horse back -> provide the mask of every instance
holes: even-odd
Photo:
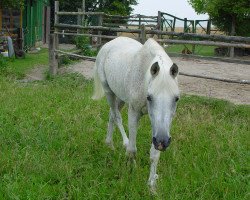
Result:
[[[100,51],[97,56],[96,65],[97,71],[103,86],[106,87],[104,90],[110,89],[117,97],[126,102],[128,102],[129,96],[129,92],[128,83],[131,70],[135,70],[136,66],[136,61],[138,56],[138,52],[141,48],[143,44],[141,44],[135,40],[129,38],[123,37],[119,37],[105,44]]]

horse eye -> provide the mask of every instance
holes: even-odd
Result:
[[[148,101],[152,101],[152,96],[148,95],[147,98]]]
[[[179,97],[175,97],[175,101],[176,103],[179,99]]]

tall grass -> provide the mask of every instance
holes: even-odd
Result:
[[[171,129],[173,140],[168,150],[161,155],[158,171],[159,175],[158,188],[158,196],[152,197],[146,185],[149,173],[149,151],[151,139],[151,131],[149,119],[146,115],[141,121],[138,132],[137,145],[138,151],[136,168],[131,167],[127,162],[119,131],[114,132],[115,152],[104,145],[109,109],[105,99],[96,102],[91,100],[92,82],[88,81],[77,75],[64,75],[45,81],[29,83],[18,83],[1,76],[0,81],[0,173],[0,199],[154,199],[249,199],[249,128],[250,106],[236,106],[224,101],[183,95],[179,102],[176,116]],[[125,107],[123,114],[124,124],[127,131],[127,112]]]

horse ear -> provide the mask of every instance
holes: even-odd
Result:
[[[178,67],[175,63],[171,66],[170,71],[171,76],[173,76],[175,78],[177,75],[179,71],[178,68]]]
[[[150,71],[152,76],[157,76],[159,72],[160,68],[158,62],[155,62],[151,67]]]

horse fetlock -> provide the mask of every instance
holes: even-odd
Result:
[[[114,146],[113,141],[108,138],[106,138],[105,142],[109,148],[110,147],[113,151],[115,149]]]
[[[129,139],[128,138],[124,138],[123,141],[123,145],[126,149],[127,148],[129,143]]]
[[[159,175],[155,174],[153,176],[149,178],[148,183],[148,184],[150,188],[151,192],[154,192],[152,193],[156,192],[156,188],[158,176]]]
[[[137,149],[135,148],[132,149],[128,147],[126,151],[126,153],[127,157],[131,158],[135,158],[136,157]]]

